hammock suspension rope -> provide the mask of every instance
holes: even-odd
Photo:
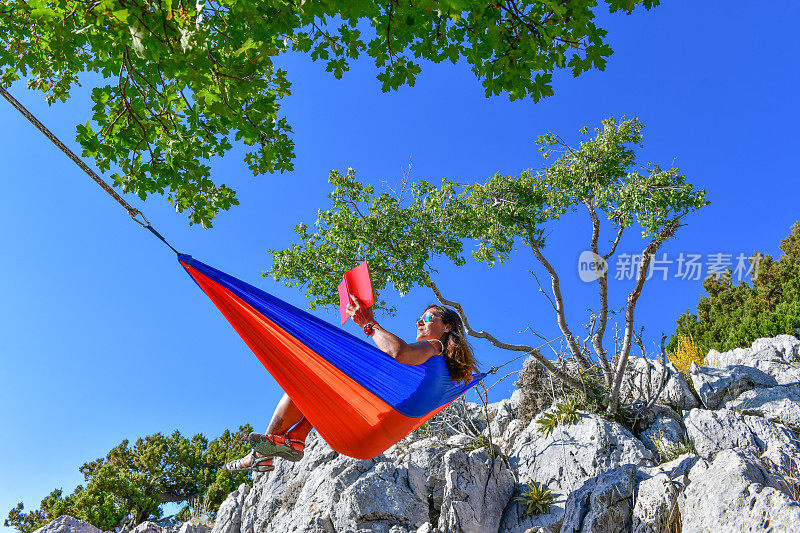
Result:
[[[98,175],[81,159],[58,138],[4,88],[0,84],[0,94],[16,109],[66,155],[108,194],[124,208],[135,222],[151,232],[177,254],[180,254],[150,223],[143,213],[132,206]]]

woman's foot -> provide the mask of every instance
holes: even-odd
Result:
[[[252,451],[252,452],[242,458],[231,461],[226,464],[225,467],[228,471],[235,472],[243,472],[247,471],[258,472],[268,472],[274,470],[273,462],[271,458]]]
[[[265,456],[272,457],[279,457],[294,462],[299,461],[304,456],[304,442],[292,439],[284,435],[268,435],[257,433],[251,433],[249,436],[249,442],[256,452]]]

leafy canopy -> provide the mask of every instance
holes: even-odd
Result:
[[[691,336],[705,355],[711,348],[723,352],[739,347],[749,347],[757,338],[772,337],[782,334],[793,335],[800,326],[800,221],[792,226],[790,235],[781,242],[780,248],[784,255],[774,262],[771,256],[754,253],[751,264],[754,275],[751,286],[743,281],[737,285],[733,285],[730,268],[720,277],[710,276],[702,283],[707,295],[700,298],[696,314],[687,310],[677,321],[677,326],[669,345],[669,349],[677,349],[681,338]],[[758,266],[752,264],[759,257]]]
[[[380,306],[387,306],[379,297],[390,282],[401,295],[416,286],[427,287],[435,273],[431,259],[444,256],[458,266],[466,263],[465,245],[473,244],[472,255],[475,261],[504,262],[519,245],[540,249],[545,246],[544,230],[564,214],[584,207],[588,201],[614,225],[624,229],[638,223],[645,237],[656,236],[675,217],[705,206],[705,190],[694,190],[677,168],[665,169],[651,163],[637,165],[634,148],[641,146],[643,125],[636,119],[605,119],[595,133],[573,149],[551,132],[537,140],[544,157],[556,159],[545,169],[526,171],[517,176],[496,174],[482,183],[463,185],[444,179],[438,187],[423,180],[412,183],[397,194],[377,193],[372,186],[358,181],[352,168],[344,174],[331,170],[331,208],[319,212],[313,228],[301,223],[296,228],[299,242],[284,250],[270,250],[274,263],[267,274],[289,286],[304,286],[312,307],[338,304],[337,286],[343,272],[365,259],[369,260],[373,284]],[[588,127],[580,131],[588,138]]]
[[[247,438],[252,429],[248,424],[235,433],[226,430],[220,437],[211,441],[201,434],[186,438],[177,431],[167,437],[159,433],[140,438],[131,446],[127,439],[115,447],[104,457],[84,464],[80,468],[87,486],[80,485],[71,494],[64,496],[62,489],[56,489],[41,501],[39,508],[26,513],[22,502],[11,510],[5,522],[5,527],[14,527],[21,533],[29,533],[62,515],[67,514],[88,522],[102,530],[109,531],[124,523],[133,526],[146,520],[160,518],[162,505],[168,502],[181,502],[186,504],[180,514],[186,518],[192,508],[214,514],[229,493],[242,483],[250,481],[245,473],[233,474],[222,468],[225,462],[244,455],[249,449]]]
[[[210,179],[209,159],[226,154],[236,140],[246,145],[245,162],[254,174],[292,170],[294,151],[290,123],[280,115],[279,101],[291,91],[287,72],[277,67],[274,60],[282,53],[300,52],[325,63],[326,69],[339,79],[353,60],[366,53],[375,63],[383,91],[414,84],[422,61],[466,61],[489,95],[508,94],[511,99],[530,97],[535,101],[552,94],[552,72],[567,67],[576,76],[593,68],[602,70],[612,51],[606,41],[606,31],[595,24],[596,0],[517,0],[486,2],[465,0],[385,2],[362,0],[297,1],[275,0],[32,0],[0,0],[0,84],[7,86],[24,76],[32,89],[43,91],[49,103],[66,100],[79,80],[92,84],[93,115],[76,129],[83,156],[91,156],[101,171],[110,171],[115,185],[144,199],[153,193],[164,194],[178,211],[188,210],[190,222],[210,226],[215,215],[237,203],[233,189]],[[605,0],[609,10],[630,13],[638,4],[650,9],[660,0]]]

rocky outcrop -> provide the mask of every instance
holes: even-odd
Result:
[[[733,400],[726,402],[726,408],[750,415],[754,415],[782,423],[788,426],[800,429],[800,384],[793,384],[785,386],[779,386],[746,391]]]
[[[96,527],[88,523],[70,516],[63,515],[46,525],[34,531],[34,533],[102,533],[102,531]]]
[[[250,487],[246,484],[241,484],[238,489],[228,495],[226,499],[221,505],[217,513],[212,533],[233,533],[241,531],[242,517],[244,510],[244,500],[250,491]]]
[[[640,435],[597,414],[582,412],[577,422],[557,425],[546,437],[535,420],[525,426],[518,417],[519,394],[490,405],[463,404],[446,419],[436,419],[371,460],[356,460],[336,453],[312,431],[307,442],[304,459],[296,464],[277,459],[274,472],[255,475],[252,487],[244,484],[229,495],[217,513],[212,533],[260,533],[278,531],[289,533],[457,533],[544,533],[609,532],[660,533],[668,531],[723,533],[745,531],[800,532],[800,384],[782,375],[799,369],[800,340],[781,335],[775,339],[759,339],[749,348],[708,356],[724,366],[694,366],[690,372],[699,397],[692,392],[680,373],[669,367],[667,388],[650,415],[631,424]],[[545,486],[556,498],[545,515],[525,515],[525,505],[516,499],[530,480]],[[101,533],[96,528],[73,518],[61,517],[36,533]],[[144,522],[131,533],[206,533],[200,525],[185,524],[167,527]],[[648,360],[634,361],[631,368],[649,368],[635,387],[654,386],[659,374]],[[657,463],[693,447],[694,451],[662,465]],[[464,422],[460,431],[452,431],[452,425]],[[491,436],[493,450],[486,446]]]
[[[744,365],[734,365],[721,368],[709,367],[699,367],[693,363],[691,367],[690,372],[694,387],[698,394],[704,406],[708,409],[715,409],[723,405],[725,401],[737,398],[742,392],[756,388],[772,387],[778,384],[774,377],[761,371],[756,368]]]
[[[438,523],[440,532],[467,533],[479,533],[498,530],[503,510],[510,499],[515,489],[515,481],[513,473],[507,469],[501,459],[492,460],[485,448],[466,454],[460,450],[451,450],[444,456],[445,474],[445,488],[440,517]]]
[[[525,515],[519,502],[513,501],[506,510],[500,529],[503,533],[520,533],[535,527],[553,528],[562,522],[564,514],[564,503],[571,492],[581,487],[588,480],[623,465],[629,464],[637,466],[649,464],[653,454],[624,427],[594,414],[583,414],[577,423],[556,427],[546,438],[541,435],[535,420],[518,435],[509,457],[510,466],[516,471],[521,487],[530,480],[542,484],[552,491],[556,500],[548,514],[534,517]]]
[[[650,359],[638,357],[631,357],[626,368],[626,376],[621,389],[622,398],[629,398],[635,396],[639,392],[643,392],[647,396],[654,395],[660,385],[661,371],[661,365]],[[668,363],[666,370],[666,382],[659,399],[659,403],[676,409],[685,410],[694,408],[700,405],[683,375],[673,364]]]
[[[679,415],[670,409],[666,408],[661,408],[659,413],[648,426],[640,435],[640,439],[646,448],[648,448],[658,460],[664,460],[659,455],[659,447],[662,451],[674,449],[684,443],[687,437],[685,430],[679,421]]]
[[[794,532],[800,530],[800,505],[779,489],[774,477],[764,469],[760,460],[751,454],[733,450],[720,451],[712,463],[701,459],[690,471],[688,485],[679,498],[679,505],[683,531],[706,533],[757,531]]]
[[[689,454],[680,457],[670,462],[650,468],[640,467],[637,472],[637,483],[631,529],[632,533],[659,533],[676,530],[675,525],[680,523],[680,516],[678,510],[678,497],[688,484],[688,474],[690,470],[699,459],[696,455]]]
[[[169,527],[165,527],[154,522],[148,521],[140,524],[135,527],[130,533],[169,533],[170,529]]]
[[[759,417],[744,415],[725,409],[714,411],[696,409],[688,413],[685,419],[687,432],[698,454],[705,459],[712,460],[720,451],[734,449],[759,456],[765,455],[773,460],[784,461],[783,456],[796,457],[800,460],[800,449],[797,439],[789,429],[784,426]]]
[[[208,533],[209,529],[207,525],[203,523],[198,523],[186,522],[174,529],[179,533]]]
[[[779,335],[774,338],[758,338],[749,348],[737,348],[726,352],[720,353],[712,349],[706,357],[707,364],[720,367],[735,365],[750,366],[774,377],[779,384],[800,382],[800,339],[789,335]]]
[[[563,524],[560,533],[602,533],[628,530],[631,520],[632,503],[637,467],[632,464],[626,464],[591,479],[569,495],[566,503]]]

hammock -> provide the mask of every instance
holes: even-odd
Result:
[[[484,378],[487,374],[474,374],[471,383],[461,384],[451,381],[444,357],[434,356],[421,365],[401,364],[374,346],[261,290],[192,258],[188,255],[178,255],[180,263],[218,308],[325,441],[337,452],[359,459],[373,458],[392,446]]]

